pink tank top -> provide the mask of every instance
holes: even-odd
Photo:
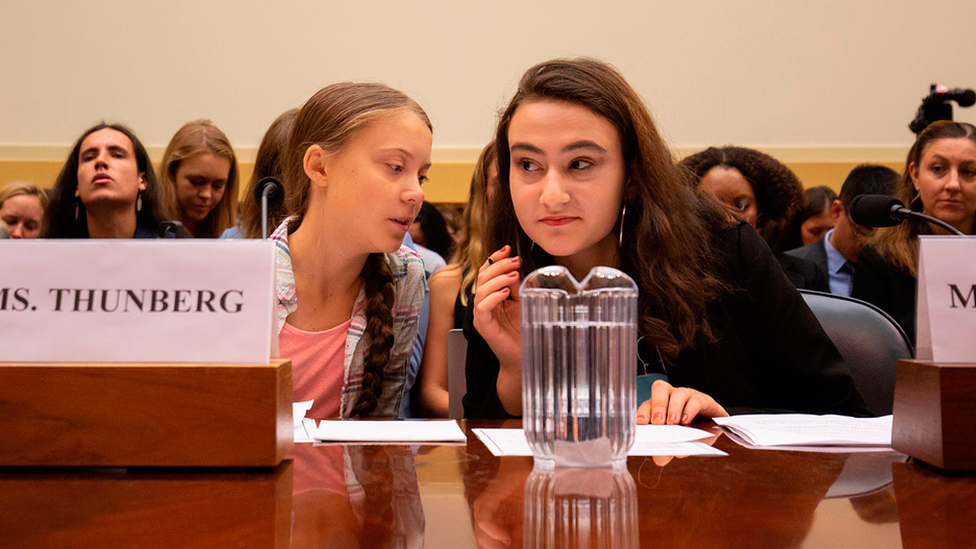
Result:
[[[292,360],[294,402],[314,400],[314,404],[306,416],[314,419],[339,419],[340,397],[344,381],[345,362],[344,362],[347,331],[351,323],[351,319],[333,328],[319,332],[306,332],[292,326],[286,322],[279,333],[279,342],[280,356]]]

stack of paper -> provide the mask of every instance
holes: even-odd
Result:
[[[315,442],[366,444],[372,443],[391,444],[422,444],[426,443],[453,444],[466,442],[466,436],[455,420],[439,421],[381,421],[327,420],[317,421],[304,417],[315,401],[293,402],[294,439],[295,443],[317,443]]]
[[[727,454],[706,444],[696,441],[713,436],[713,434],[699,429],[674,425],[642,425],[636,427],[635,443],[628,453],[629,456],[686,456],[699,455],[726,456]],[[522,429],[474,429],[473,431],[478,437],[495,456],[533,456]]]
[[[745,446],[763,448],[828,451],[832,448],[847,452],[889,450],[891,445],[892,415],[873,418],[857,418],[834,415],[785,414],[756,414],[717,418],[713,420],[729,433],[733,439]]]
[[[384,444],[465,443],[467,439],[455,420],[381,421],[322,420],[312,435],[315,440],[338,443],[380,443]]]

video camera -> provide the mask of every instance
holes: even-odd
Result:
[[[976,103],[976,90],[958,88],[950,90],[947,86],[932,84],[930,88],[930,94],[923,99],[914,119],[909,125],[910,130],[917,135],[933,122],[941,120],[953,120],[953,113],[950,101],[954,101],[961,107],[968,107]]]

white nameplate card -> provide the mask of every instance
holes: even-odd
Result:
[[[270,356],[274,297],[274,246],[268,241],[188,240],[68,240],[0,241],[0,362],[130,363],[240,363],[267,364]]]
[[[919,241],[919,257],[917,309],[917,342],[916,357],[921,360],[952,363],[976,363],[976,258],[976,238],[967,238],[955,236],[920,236]]]

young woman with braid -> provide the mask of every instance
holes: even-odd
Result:
[[[451,328],[463,328],[464,314],[478,275],[477,269],[471,267],[481,265],[488,256],[484,240],[488,197],[499,184],[494,141],[484,148],[479,157],[471,180],[468,203],[464,212],[464,230],[451,264],[435,273],[429,280],[430,292],[430,312],[420,375],[421,391],[421,411],[429,417],[447,417],[449,412],[448,379],[448,333]]]
[[[420,257],[400,245],[425,196],[421,187],[430,165],[432,137],[430,121],[421,107],[401,92],[379,84],[339,83],[322,89],[310,98],[296,116],[286,147],[283,173],[292,192],[289,207],[291,214],[270,237],[277,245],[276,280],[280,356],[293,360],[295,400],[316,400],[309,416],[319,418],[397,417],[424,292],[424,269]]]

